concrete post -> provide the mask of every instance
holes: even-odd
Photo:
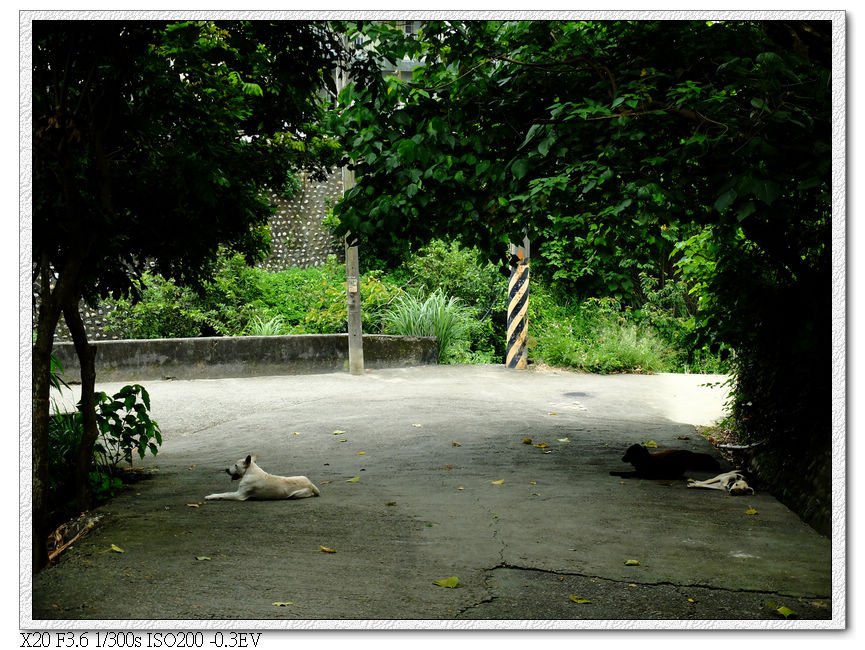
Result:
[[[362,375],[364,370],[362,322],[360,287],[359,258],[358,246],[352,244],[351,233],[347,233],[345,241],[346,274],[348,325],[348,342],[349,372],[354,375]],[[343,191],[350,189],[354,184],[354,173],[347,168],[343,168]]]

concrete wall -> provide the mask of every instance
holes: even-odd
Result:
[[[348,334],[254,337],[228,337],[103,341],[93,342],[97,349],[96,360],[98,382],[133,382],[167,378],[186,379],[261,376],[348,371]],[[437,363],[437,344],[435,338],[370,335],[363,338],[364,365],[366,369],[402,367]],[[56,343],[54,352],[64,369],[64,381],[80,381],[80,366],[72,343]]]

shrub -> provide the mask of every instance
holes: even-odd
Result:
[[[404,285],[407,289],[426,294],[439,291],[459,299],[464,307],[472,313],[466,337],[452,348],[452,353],[459,356],[462,363],[489,363],[499,361],[504,357],[506,329],[507,280],[493,264],[483,259],[477,249],[464,247],[456,241],[448,243],[440,240],[435,240],[420,249],[387,277],[394,283]]]
[[[219,260],[214,280],[205,284],[197,291],[187,287],[180,287],[173,281],[155,273],[145,272],[135,284],[137,297],[128,296],[105,302],[109,310],[106,316],[106,333],[120,338],[139,339],[240,335],[259,308],[260,292],[257,281],[257,270],[247,266],[241,255],[224,255]]]
[[[282,318],[278,316],[273,317],[266,321],[260,316],[254,316],[247,326],[244,333],[253,336],[273,336],[280,335],[285,333],[285,327]]]
[[[112,397],[103,392],[97,394],[96,416],[99,429],[99,438],[95,446],[95,458],[98,466],[106,473],[112,473],[122,460],[132,465],[134,452],[142,459],[149,450],[155,456],[162,441],[161,431],[157,423],[149,417],[150,403],[149,395],[142,385],[126,385]]]
[[[547,292],[539,290],[533,304],[530,300],[530,315],[534,316],[534,334],[532,338],[534,354],[547,364],[598,373],[629,372],[658,372],[671,370],[671,348],[650,328],[643,328],[628,320],[630,314],[622,309],[614,298],[588,299],[577,305],[557,301]]]
[[[386,333],[408,336],[436,336],[438,345],[438,357],[440,363],[454,362],[457,351],[465,352],[465,344],[472,312],[465,308],[457,298],[447,296],[439,289],[426,296],[405,293],[396,299],[384,319]]]
[[[93,465],[88,477],[96,502],[102,502],[113,496],[124,483],[117,472],[120,462],[132,463],[135,454],[142,458],[148,451],[155,456],[163,440],[157,422],[149,417],[150,404],[148,392],[141,385],[128,385],[112,396],[97,393],[96,419],[100,434],[94,447]],[[80,446],[83,435],[83,420],[80,410],[65,412],[55,402],[49,425],[49,509],[54,520],[59,521],[76,515],[77,505],[68,501],[74,491],[73,460]]]

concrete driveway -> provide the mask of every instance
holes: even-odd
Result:
[[[602,627],[606,621],[667,621],[668,627],[699,627],[706,620],[772,626],[833,627],[831,541],[812,530],[767,492],[738,498],[719,491],[687,489],[684,482],[612,478],[608,471],[631,469],[619,460],[626,446],[651,439],[660,446],[714,452],[694,428],[722,417],[726,394],[722,377],[686,375],[591,375],[540,369],[517,371],[487,366],[432,366],[369,372],[358,377],[343,373],[239,379],[145,382],[165,438],[159,455],[140,463],[154,472],[100,509],[100,526],[33,580],[31,626],[94,628],[98,621],[157,621],[160,628],[192,627],[194,621],[245,621],[253,627],[354,627],[367,620],[388,620],[391,627],[480,626]],[[257,453],[259,465],[275,474],[305,474],[322,489],[320,498],[278,502],[204,502],[205,494],[232,490],[223,468],[246,453]],[[457,576],[457,588],[440,587],[434,581]],[[777,613],[781,605],[796,612],[792,623]],[[110,392],[121,384],[99,386]]]

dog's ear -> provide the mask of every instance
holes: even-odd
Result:
[[[244,464],[245,466],[249,466],[251,463],[253,459],[254,458],[250,455],[247,455],[246,459],[244,460]]]

